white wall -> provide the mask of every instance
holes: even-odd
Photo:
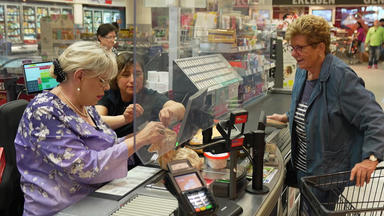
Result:
[[[148,7],[144,7],[144,0],[136,0],[136,4],[137,8],[136,13],[136,20],[137,24],[152,24],[151,8]],[[129,24],[133,24],[134,17],[134,10],[133,12],[134,4],[134,0],[127,0],[126,3],[125,8],[126,6],[126,22],[129,26]]]
[[[74,13],[73,11],[74,17],[74,23],[77,24],[82,25],[83,23],[83,8],[82,4],[74,3],[76,4],[73,4]]]

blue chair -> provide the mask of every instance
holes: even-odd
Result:
[[[29,102],[25,100],[14,100],[0,106],[0,147],[4,148],[6,163],[5,169],[3,173],[2,180],[0,187],[0,216],[9,216],[22,215],[23,211],[24,200],[24,196],[20,186],[20,175],[17,168],[16,163],[16,155],[14,141],[17,131],[19,123],[25,109]]]

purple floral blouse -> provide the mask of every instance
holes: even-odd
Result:
[[[17,166],[21,175],[21,186],[25,196],[24,215],[52,215],[85,197],[103,183],[118,178],[126,176],[127,172],[128,149],[121,139],[117,139],[116,134],[102,120],[93,106],[85,107],[95,124],[96,128],[86,122],[55,95],[49,92],[43,92],[35,97],[30,103],[26,109],[21,120],[15,140]]]

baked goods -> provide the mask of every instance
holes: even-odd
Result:
[[[193,167],[199,170],[201,169],[204,163],[204,158],[200,158],[196,152],[188,148],[180,148],[177,150],[172,150],[166,153],[159,157],[159,163],[162,169],[168,170],[167,165],[169,161],[183,159],[188,159]]]
[[[159,140],[155,143],[152,143],[148,149],[149,152],[157,152],[159,156],[160,156],[166,153],[175,148],[176,141],[177,137],[177,133],[176,132],[172,130],[167,128],[164,132],[165,134],[165,139]]]

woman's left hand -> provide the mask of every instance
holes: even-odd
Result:
[[[373,161],[366,159],[359,163],[357,163],[351,171],[350,179],[352,182],[355,178],[356,180],[356,186],[364,186],[364,182],[366,182],[368,184],[370,182],[371,176],[375,169],[378,164],[378,161]]]

